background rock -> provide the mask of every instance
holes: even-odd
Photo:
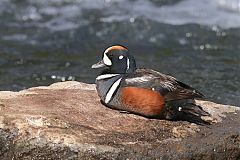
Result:
[[[131,114],[124,114],[106,107],[101,104],[95,90],[95,85],[81,83],[72,81],[52,84],[51,86],[45,87],[37,87],[17,92],[4,91],[0,92],[0,159],[236,159],[240,158],[240,125],[239,108],[232,106],[216,104],[212,102],[202,101],[197,101],[203,108],[212,114],[212,117],[203,117],[206,119],[215,123],[208,125],[198,125],[183,121],[176,122],[163,120],[149,119],[139,116]]]

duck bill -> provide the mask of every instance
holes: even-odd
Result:
[[[103,61],[99,61],[98,63],[94,64],[93,64],[91,68],[96,69],[97,68],[101,68],[106,66]]]

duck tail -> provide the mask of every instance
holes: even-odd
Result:
[[[202,116],[210,116],[210,114],[202,109],[202,107],[193,103],[189,103],[191,104],[187,103],[189,104],[183,105],[183,106],[178,108],[178,111],[181,112],[185,113],[186,114],[190,114],[201,117]]]
[[[210,116],[210,114],[208,112],[204,111],[202,107],[196,104],[194,100],[180,100],[176,101],[172,101],[168,103],[167,103],[166,107],[165,118],[171,120],[184,120],[195,123],[200,124],[209,124],[209,123],[205,121],[200,117],[205,116]]]

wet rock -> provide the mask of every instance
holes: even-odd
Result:
[[[240,158],[240,108],[232,106],[216,104],[212,102],[204,101],[197,101],[204,109],[211,113],[212,117],[202,117],[213,124],[209,125],[199,125],[183,121],[171,121],[152,119],[148,119],[137,115],[120,113],[119,111],[113,110],[106,107],[101,104],[95,90],[95,85],[76,82],[66,82],[56,83],[46,87],[38,87],[32,88],[18,92],[0,91],[0,159],[87,159],[236,159]]]

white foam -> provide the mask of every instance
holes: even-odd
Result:
[[[11,12],[19,21],[28,21],[30,20],[37,23],[36,27],[46,27],[53,31],[65,30],[77,28],[82,25],[87,25],[90,23],[88,18],[81,17],[86,14],[86,10],[99,10],[100,14],[99,19],[104,22],[128,21],[135,24],[135,19],[140,17],[163,23],[178,25],[194,23],[211,26],[216,25],[225,28],[235,28],[240,27],[240,0],[183,0],[178,3],[171,5],[164,5],[158,6],[148,0],[139,0],[135,1],[127,0],[123,0],[119,1],[115,0],[67,0],[43,0],[39,1],[33,0],[26,0],[22,6],[23,7],[16,7],[15,1],[2,0],[0,3],[0,15],[5,12]]]

